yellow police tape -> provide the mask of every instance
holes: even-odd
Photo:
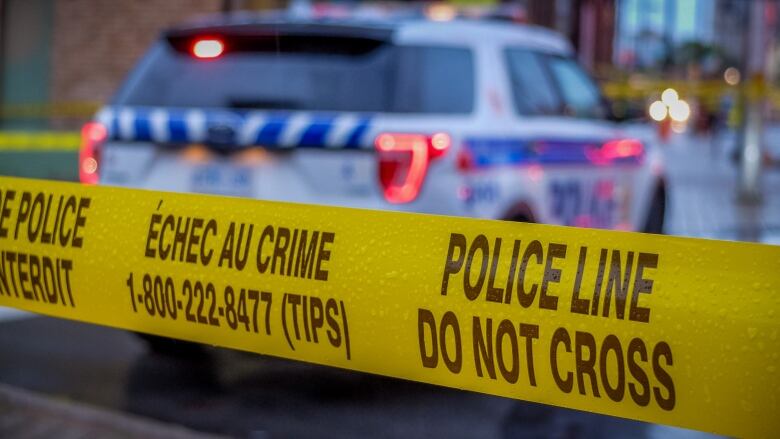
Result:
[[[11,103],[0,105],[0,119],[17,119],[22,120],[55,118],[60,119],[85,119],[93,116],[100,107],[101,103],[93,101],[74,101],[56,102],[44,101],[42,102]]]
[[[670,88],[676,90],[682,98],[687,100],[693,98],[697,99],[700,103],[707,104],[712,107],[719,105],[724,97],[729,97],[733,100],[742,97],[750,101],[759,100],[765,100],[776,107],[780,107],[780,89],[760,79],[749,80],[739,85],[729,85],[721,80],[714,80],[692,81],[645,79],[646,80],[610,81],[602,83],[602,90],[605,96],[613,100],[646,100],[650,98],[659,99],[663,90]]]
[[[0,304],[48,315],[547,404],[737,436],[767,437],[780,430],[780,357],[780,247],[562,227],[179,194],[0,177]]]
[[[0,151],[32,151],[36,150],[49,151],[77,151],[80,145],[80,135],[76,132],[62,132],[8,131],[4,132],[0,131]]]

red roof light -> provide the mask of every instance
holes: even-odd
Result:
[[[218,39],[210,38],[208,39],[202,39],[196,40],[192,47],[192,53],[196,58],[205,59],[213,59],[218,57],[224,53],[224,43]]]

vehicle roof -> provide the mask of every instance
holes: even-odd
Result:
[[[444,22],[422,19],[418,17],[384,18],[339,18],[325,17],[321,18],[297,17],[281,13],[232,13],[204,17],[191,23],[170,29],[167,33],[214,32],[250,32],[254,29],[281,28],[292,28],[325,34],[332,33],[343,34],[344,32],[378,38],[382,35],[392,36],[396,42],[435,42],[470,45],[483,44],[515,44],[563,54],[571,54],[573,50],[569,42],[558,33],[542,27],[496,20],[478,19],[456,19]]]

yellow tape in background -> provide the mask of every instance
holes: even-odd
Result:
[[[22,131],[0,131],[0,151],[32,151],[36,150],[49,151],[78,151],[80,144],[80,134],[76,132],[58,132],[54,131],[50,132]]]
[[[0,106],[0,119],[41,119],[58,118],[87,119],[93,116],[97,112],[100,107],[101,103],[94,101],[74,101],[56,102],[44,101],[42,102],[14,103],[8,103]]]
[[[0,177],[0,304],[60,317],[513,398],[737,436],[768,437],[780,429],[779,331],[780,291],[780,247],[551,226],[302,205],[102,187]]]

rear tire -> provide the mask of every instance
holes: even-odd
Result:
[[[664,184],[659,184],[653,195],[647,218],[643,227],[642,232],[656,234],[663,234],[666,210],[666,190]]]
[[[532,211],[528,205],[524,203],[520,203],[507,212],[506,213],[503,218],[507,221],[515,222],[532,223],[536,223],[534,216],[532,213]]]

